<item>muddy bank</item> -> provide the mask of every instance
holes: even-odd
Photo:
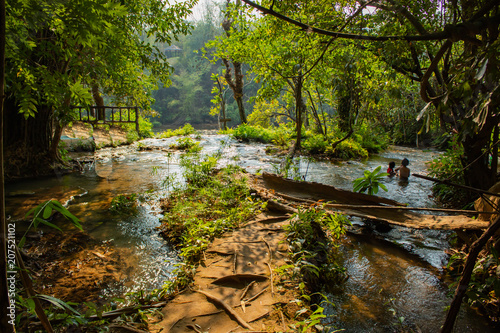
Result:
[[[133,268],[130,264],[131,253],[113,246],[112,242],[99,242],[82,232],[68,233],[49,232],[45,233],[35,233],[30,235],[23,249],[25,256],[24,260],[27,267],[31,271],[35,290],[38,293],[55,297],[67,302],[79,303],[82,308],[84,302],[91,302],[97,304],[102,304],[107,301],[103,296],[103,290],[113,287],[119,283],[133,283],[128,278],[128,274]]]

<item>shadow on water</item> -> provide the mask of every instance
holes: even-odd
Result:
[[[353,225],[341,248],[349,279],[340,287],[338,292],[327,295],[336,307],[328,308],[329,320],[336,328],[351,332],[388,332],[400,331],[401,323],[398,318],[403,317],[403,329],[425,332],[437,332],[445,317],[444,309],[450,302],[447,287],[438,279],[448,258],[444,251],[449,247],[450,232],[419,230],[397,227],[384,230],[372,222],[352,219]],[[160,287],[171,274],[173,267],[179,260],[174,250],[156,232],[161,212],[155,200],[140,202],[138,211],[132,216],[110,211],[111,199],[119,194],[136,193],[150,191],[153,196],[160,197],[166,195],[162,182],[169,175],[173,175],[182,183],[178,158],[180,153],[169,155],[161,150],[139,151],[130,147],[119,153],[119,149],[100,150],[101,159],[97,163],[95,172],[10,184],[6,193],[23,193],[36,199],[36,193],[79,190],[69,205],[69,210],[81,219],[85,230],[100,242],[112,242],[116,247],[131,250],[129,260],[134,269],[128,273],[128,282],[102,292],[107,296],[116,296],[132,290],[149,290]],[[403,157],[409,158],[411,173],[427,174],[426,163],[438,156],[439,152],[392,146],[388,151],[365,160],[344,162],[312,161],[305,158],[296,161],[297,174],[304,179],[351,190],[353,180],[363,175],[364,170],[372,170],[381,165],[384,171],[391,160],[398,165]],[[281,159],[265,154],[266,144],[245,144],[237,142],[224,135],[202,135],[200,144],[206,154],[217,152],[226,143],[221,164],[237,164],[251,173],[262,171],[274,172]],[[409,182],[400,182],[396,177],[383,179],[389,191],[378,194],[417,207],[435,207],[430,194],[431,182],[411,176]],[[493,332],[485,325],[485,320],[470,310],[463,309],[455,332]],[[7,214],[13,214],[28,208],[21,202],[13,200],[20,195],[11,195],[7,201]],[[178,138],[143,140],[141,144],[165,149]]]

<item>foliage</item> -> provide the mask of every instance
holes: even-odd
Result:
[[[329,147],[331,143],[330,140],[323,135],[310,133],[306,137],[302,145],[303,149],[309,153],[312,154],[316,155],[325,154]]]
[[[70,221],[71,221],[74,226],[81,230],[83,230],[79,219],[69,212],[61,203],[56,200],[48,200],[31,209],[25,216],[27,218],[32,215],[33,215],[31,222],[18,244],[18,247],[23,247],[26,240],[26,234],[33,228],[35,229],[41,224],[45,225],[58,230],[62,231],[60,228],[51,222],[49,221],[55,212],[60,213],[64,217]]]
[[[274,140],[278,138],[279,134],[272,128],[265,128],[258,126],[254,126],[246,124],[241,124],[236,128],[232,131],[232,135],[237,139],[245,142],[252,141],[266,143],[270,143]]]
[[[353,183],[353,191],[361,193],[368,191],[368,195],[376,195],[381,187],[384,191],[388,191],[386,186],[380,182],[385,177],[389,174],[385,172],[380,172],[382,167],[380,165],[371,172],[369,170],[365,170],[363,176],[354,180]]]
[[[289,244],[290,255],[294,265],[292,272],[292,276],[305,276],[306,284],[309,283],[309,288],[313,288],[325,285],[329,285],[333,282],[341,282],[345,277],[345,269],[340,266],[335,260],[334,256],[336,247],[339,246],[335,243],[345,231],[343,226],[349,222],[341,215],[330,215],[324,211],[321,207],[313,207],[306,209],[299,209],[292,218],[289,225],[285,227],[287,234],[287,240]],[[328,238],[323,230],[324,226],[329,232]]]
[[[111,204],[110,210],[121,214],[129,214],[135,212],[137,208],[137,198],[138,198],[137,194],[133,193],[131,194],[122,194],[117,196],[112,199]]]
[[[293,179],[297,181],[304,180],[300,173],[300,164],[301,158],[293,158],[286,156],[284,160],[278,165],[273,164],[273,168],[275,172],[285,178]]]
[[[51,328],[50,320],[56,319],[63,322],[64,324],[85,323],[86,321],[80,313],[73,309],[72,304],[64,302],[51,296],[43,295],[35,295],[31,282],[31,278],[25,269],[23,259],[19,254],[18,249],[24,246],[26,239],[26,234],[33,229],[35,229],[41,224],[45,225],[51,228],[56,229],[62,232],[61,228],[49,221],[53,218],[54,214],[58,213],[71,222],[78,229],[83,230],[79,219],[69,212],[61,203],[56,200],[48,200],[31,209],[26,215],[26,218],[33,215],[31,222],[15,249],[17,264],[19,268],[24,289],[28,297],[24,297],[18,292],[15,305],[26,311],[21,312],[16,318],[16,322],[18,325],[23,318],[30,315],[37,316],[46,328]],[[48,301],[52,305],[47,309],[43,309],[40,300]],[[63,310],[62,315],[58,310]]]
[[[153,126],[152,122],[148,119],[143,117],[139,117],[139,133],[137,133],[135,124],[129,123],[120,124],[120,127],[127,131],[127,138],[132,137],[137,138],[131,141],[127,140],[130,144],[131,143],[138,140],[144,138],[149,138],[153,137],[153,132],[152,130]],[[135,120],[135,115],[131,115],[131,120]]]
[[[217,158],[213,156],[202,158],[196,154],[183,159],[182,165],[185,169],[184,174],[187,180],[188,186],[183,190],[174,191],[166,200],[164,217],[160,229],[161,234],[178,246],[187,266],[179,270],[185,273],[185,278],[189,278],[190,267],[199,257],[213,239],[225,232],[238,227],[245,221],[259,212],[262,203],[251,196],[250,191],[246,184],[245,179],[239,176],[241,170],[234,166],[228,166],[216,172],[215,167],[217,163]]]
[[[287,264],[277,269],[278,273],[288,275],[291,279],[300,280],[299,287],[302,294],[300,299],[293,300],[301,309],[296,312],[296,321],[292,326],[296,331],[309,332],[313,328],[322,332],[321,320],[325,317],[323,303],[329,303],[333,306],[324,295],[318,292],[321,287],[332,288],[346,279],[345,269],[337,263],[336,258],[337,241],[345,232],[344,226],[350,223],[343,214],[327,214],[321,206],[300,209],[291,217],[289,225],[285,226],[292,264]],[[323,231],[324,227],[328,234]]]
[[[349,139],[343,141],[334,147],[329,146],[326,151],[329,156],[345,160],[354,159],[360,159],[367,158],[368,154],[367,150],[362,147],[361,144],[349,138]]]
[[[447,151],[428,163],[429,176],[442,180],[446,180],[456,184],[465,185],[465,181],[462,164],[463,154],[463,150],[460,145],[454,144]],[[462,207],[471,201],[471,198],[466,191],[457,187],[439,183],[435,183],[432,188],[433,194],[435,198],[445,205],[452,205],[455,207]]]
[[[353,136],[356,141],[360,144],[363,149],[367,150],[368,153],[378,153],[384,150],[388,147],[390,141],[389,134],[385,133],[379,129],[381,128],[376,126],[370,126],[369,122],[364,122],[359,126],[357,127],[355,132]]]
[[[27,172],[34,168],[47,167],[40,162],[51,164],[58,156],[52,144],[59,139],[61,127],[75,119],[76,114],[71,105],[93,105],[91,90],[95,86],[108,105],[134,105],[149,114],[152,101],[151,91],[161,82],[168,84],[171,68],[163,52],[155,43],[170,43],[181,34],[187,33],[192,25],[184,19],[189,14],[196,0],[190,0],[170,5],[162,1],[155,0],[115,2],[53,0],[49,1],[15,0],[6,3],[6,44],[9,50],[6,54],[6,69],[5,77],[7,102],[14,111],[7,119],[9,147],[20,145],[26,147],[22,154],[12,154],[11,159],[19,159]],[[41,156],[37,158],[26,158],[29,156]]]
[[[478,308],[480,312],[489,317],[491,321],[495,322],[499,321],[500,305],[499,297],[500,293],[500,279],[497,277],[500,270],[500,263],[498,251],[491,243],[488,249],[484,249],[481,253],[479,259],[476,263],[472,273],[471,280],[467,288],[465,296],[465,300],[471,307]],[[447,267],[447,273],[450,274],[455,281],[450,286],[450,291],[455,289],[459,280],[467,258],[467,252],[456,250],[449,260]]]
[[[172,149],[183,150],[193,153],[201,151],[201,147],[199,146],[199,142],[194,141],[192,138],[188,137],[183,137],[185,138],[180,138],[176,140],[177,141],[168,147]]]
[[[187,123],[183,127],[175,129],[176,130],[170,130],[170,129],[164,132],[163,132],[156,136],[158,138],[169,138],[175,136],[185,136],[196,133],[194,128],[191,124]]]
[[[282,115],[285,111],[283,107],[279,104],[278,100],[273,100],[269,102],[264,100],[257,100],[254,106],[252,113],[248,116],[247,121],[249,125],[267,128],[285,122],[286,117]]]

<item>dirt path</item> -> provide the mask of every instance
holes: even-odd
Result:
[[[232,232],[214,241],[207,250],[201,263],[196,272],[193,289],[180,293],[162,310],[163,320],[150,326],[150,332],[224,332],[257,331],[269,332],[286,331],[298,308],[297,304],[289,302],[297,297],[294,290],[273,271],[278,267],[284,265],[287,254],[287,246],[285,242],[285,234],[282,226],[288,223],[289,216],[262,215],[242,228]]]
[[[128,143],[126,131],[119,127],[110,127],[110,130],[108,131],[100,127],[92,127],[91,124],[75,122],[71,127],[66,127],[63,132],[63,136],[67,137],[66,139],[62,138],[62,139],[67,145],[67,150],[70,151],[73,146],[80,144],[89,138],[93,138],[96,147],[99,148],[110,146],[117,146]]]

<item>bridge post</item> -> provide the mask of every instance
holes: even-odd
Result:
[[[139,134],[139,113],[137,105],[135,108],[136,117],[135,121],[136,125],[136,129],[138,136]]]

